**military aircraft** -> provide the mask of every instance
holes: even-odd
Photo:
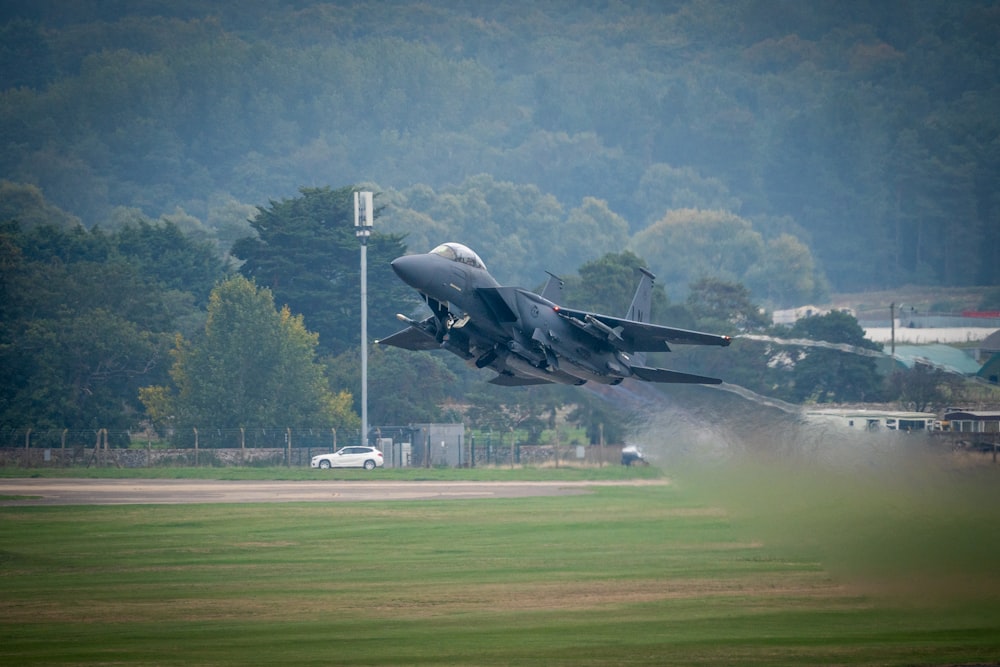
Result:
[[[679,329],[648,323],[654,276],[643,268],[635,295],[625,318],[564,308],[556,303],[563,282],[551,274],[540,295],[519,287],[501,286],[490,274],[481,258],[467,246],[452,242],[439,245],[428,253],[399,257],[390,263],[398,277],[419,292],[433,313],[421,322],[397,314],[409,327],[375,343],[411,350],[446,349],[478,368],[490,368],[499,374],[489,382],[499,385],[514,386],[553,383],[581,385],[588,381],[615,385],[630,377],[649,382],[719,384],[720,379],[645,366],[645,351],[669,351],[670,343],[729,346],[731,337]]]

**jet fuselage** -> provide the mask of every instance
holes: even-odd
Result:
[[[650,381],[715,383],[719,380],[643,366],[643,354],[633,355],[634,350],[669,350],[668,340],[698,344],[729,345],[728,337],[667,328],[642,322],[565,309],[544,296],[522,288],[502,286],[490,275],[480,257],[463,245],[448,242],[427,254],[399,257],[390,264],[397,275],[420,293],[434,314],[420,323],[401,316],[411,327],[379,342],[409,349],[446,349],[479,368],[490,368],[499,374],[492,382],[504,385],[538,384],[552,382],[577,385],[590,381],[614,385],[633,375]],[[653,274],[645,273],[629,313],[648,313]]]

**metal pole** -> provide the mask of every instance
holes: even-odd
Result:
[[[363,236],[361,246],[360,264],[361,268],[361,370],[362,374],[361,381],[362,424],[361,445],[367,445],[368,421],[367,355],[368,351],[367,346],[367,241]]]
[[[361,400],[362,407],[361,424],[361,446],[367,445],[368,419],[367,352],[367,244],[373,225],[373,192],[354,192],[356,235],[359,239],[361,244],[360,264],[361,278]]]

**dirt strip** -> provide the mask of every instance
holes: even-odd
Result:
[[[0,479],[0,506],[239,503],[294,502],[330,502],[531,497],[582,494],[592,487],[606,485],[610,482],[467,482],[399,481],[249,481],[102,479]],[[635,482],[609,483],[618,485],[663,484],[668,482],[643,480]]]

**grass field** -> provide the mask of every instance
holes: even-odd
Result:
[[[938,665],[1000,662],[1000,526],[996,519],[999,479],[995,469],[923,475],[917,489],[906,474],[895,484],[851,471],[795,471],[768,466],[676,471],[671,484],[596,488],[591,495],[536,499],[376,503],[0,508],[0,665],[797,665]],[[546,475],[580,475],[563,469]]]

